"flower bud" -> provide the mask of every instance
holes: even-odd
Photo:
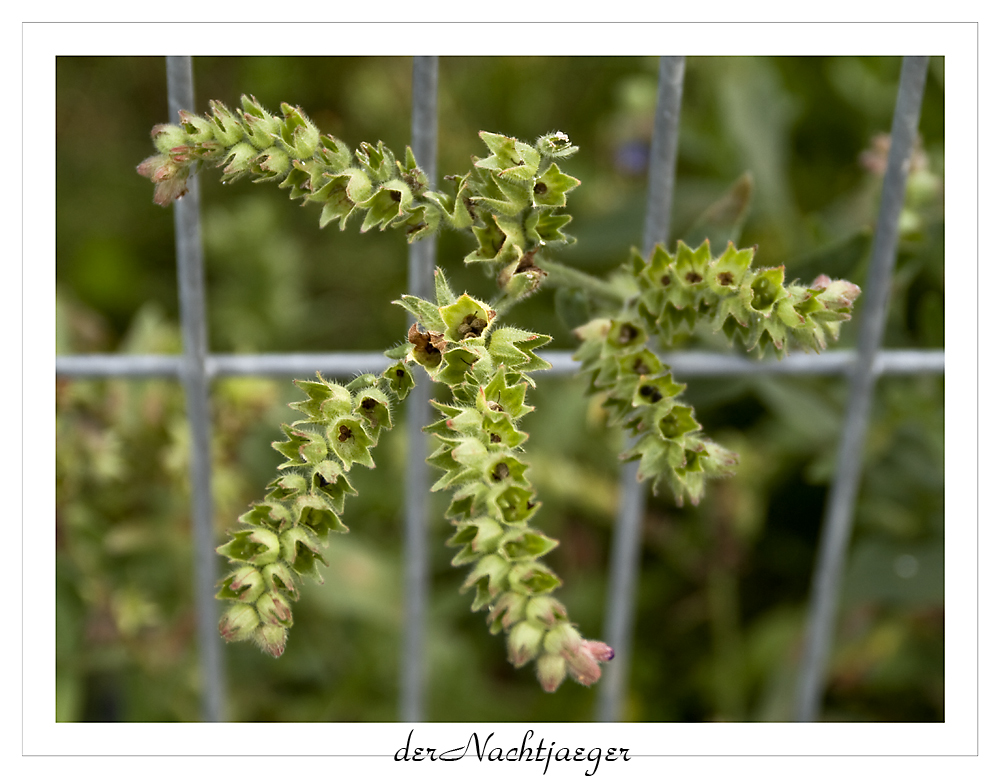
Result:
[[[525,616],[525,606],[528,598],[519,593],[508,591],[500,596],[489,613],[488,619],[491,623],[500,618],[503,629],[510,629],[512,625],[523,620]]]
[[[266,592],[257,600],[256,605],[262,623],[288,627],[292,625],[292,614],[291,609],[286,599],[276,592]]]
[[[238,642],[252,637],[260,622],[257,612],[253,605],[242,603],[238,603],[231,606],[222,617],[219,624],[219,630],[222,637],[228,642]]]
[[[280,657],[284,651],[287,638],[287,630],[280,626],[267,624],[269,625],[263,625],[253,634],[253,638],[259,647],[267,653],[276,658]]]
[[[538,655],[545,632],[544,628],[535,622],[526,620],[518,623],[511,629],[507,639],[509,661],[516,667],[520,667]]]
[[[285,120],[280,126],[279,136],[283,144],[292,156],[299,159],[305,159],[311,157],[316,151],[320,143],[320,133],[318,129],[304,114],[300,108],[293,108],[284,102],[281,107]]]
[[[281,122],[262,108],[255,98],[243,95],[242,100],[244,113],[243,117],[247,134],[252,144],[260,149],[267,148],[273,144],[281,128]]]
[[[860,295],[861,291],[857,285],[845,280],[827,281],[822,291],[816,298],[828,309],[836,310],[850,308],[856,298]]]
[[[548,631],[544,640],[544,649],[546,653],[555,654],[575,653],[583,641],[578,631],[568,622],[562,622]]]
[[[270,147],[252,159],[250,163],[250,171],[257,182],[264,181],[271,181],[283,178],[292,166],[288,154],[276,147]]]
[[[234,145],[243,139],[245,132],[239,120],[228,108],[218,101],[210,101],[215,129],[215,136],[216,140],[228,147]]]
[[[254,566],[245,566],[238,569],[233,575],[228,587],[232,591],[237,593],[238,599],[244,602],[254,602],[264,590],[265,584],[260,572]]]
[[[154,202],[159,205],[165,206],[187,193],[187,180],[189,168],[175,162],[166,154],[150,156],[137,166],[137,172],[154,183]]]
[[[153,127],[151,134],[152,139],[157,150],[164,154],[168,154],[174,148],[187,145],[189,142],[189,137],[182,127],[172,124],[160,124]]]
[[[190,144],[213,140],[215,136],[214,129],[211,121],[181,109],[179,113],[181,126],[184,130],[187,137],[185,143]]]
[[[250,165],[257,152],[249,143],[241,142],[232,147],[224,158],[219,162],[218,166],[226,165],[221,178],[223,183],[230,183],[240,178],[250,172]]]
[[[575,154],[579,147],[572,145],[568,136],[562,132],[555,132],[540,137],[536,143],[536,147],[541,154],[545,157],[556,158],[565,158]]]
[[[601,673],[599,662],[608,661],[614,657],[614,652],[611,647],[601,642],[585,640],[580,642],[575,648],[567,648],[561,653],[566,660],[568,671],[575,680],[584,685],[588,686],[599,680]]]
[[[534,619],[551,628],[558,621],[566,619],[567,613],[565,606],[553,597],[545,595],[531,597],[528,601],[525,610],[525,618]]]
[[[544,691],[549,692],[554,692],[564,680],[566,673],[566,660],[558,654],[544,653],[538,659],[536,664],[537,676]]]
[[[269,588],[275,589],[282,588],[286,590],[288,597],[294,600],[298,598],[298,593],[291,572],[283,562],[275,562],[264,567],[261,573],[262,579]]]

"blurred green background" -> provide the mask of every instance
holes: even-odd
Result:
[[[687,394],[708,434],[742,456],[738,476],[712,485],[700,507],[677,509],[670,500],[651,499],[645,516],[634,655],[625,717],[643,721],[789,721],[809,585],[846,396],[843,378],[689,380]],[[187,432],[180,389],[173,381],[57,381],[57,719],[64,721],[197,721],[199,689],[192,611]],[[740,243],[759,246],[758,265],[786,265],[789,280],[828,273],[863,285],[881,183],[879,135],[890,130],[900,58],[688,58],[686,69],[672,235],[698,240],[697,217],[747,171],[755,183]],[[152,151],[149,128],[168,119],[163,58],[59,58],[57,67],[57,353],[176,353],[180,350],[171,211],[152,205],[152,186],[133,171]],[[878,385],[823,717],[834,721],[942,721],[944,713],[943,500],[943,376],[888,376]],[[293,206],[282,189],[243,182],[224,188],[213,169],[202,176],[210,350],[217,352],[381,350],[403,339],[405,311],[388,303],[406,289],[406,247],[402,235],[318,229],[319,208]],[[444,58],[440,60],[439,176],[467,171],[470,155],[484,155],[480,129],[531,139],[558,128],[582,150],[562,167],[584,183],[569,199],[577,244],[559,252],[560,260],[595,273],[614,268],[642,238],[646,159],[656,94],[657,60],[653,58]],[[233,721],[386,721],[396,719],[401,635],[401,509],[405,432],[400,426],[375,451],[377,470],[358,472],[344,519],[352,531],[330,544],[325,585],[306,585],[285,656],[275,661],[248,643],[225,647]],[[586,636],[600,637],[621,441],[604,427],[601,409],[576,380],[542,379],[534,396],[527,453],[544,508],[536,522],[562,544],[546,559],[565,581],[559,593]],[[510,667],[501,638],[490,636],[443,544],[451,528],[441,519],[432,527],[432,596],[428,618],[428,720],[592,721],[597,692],[568,682],[554,695],[542,693],[531,672]],[[282,101],[301,105],[320,127],[352,145],[381,139],[400,153],[409,139],[411,61],[406,58],[250,58],[196,58],[194,65],[198,111],[214,98],[233,106],[247,92],[275,111]],[[923,155],[909,188],[886,340],[894,348],[943,348],[943,58],[932,59],[921,122]],[[289,380],[225,379],[213,385],[215,518],[219,541],[248,503],[261,497],[281,457],[269,447],[296,394]],[[554,348],[574,346],[546,291],[512,312],[517,323],[555,335]],[[469,246],[464,236],[444,233],[437,259],[459,286],[488,294],[483,276],[460,268]],[[855,322],[845,325],[840,347],[853,345]]]

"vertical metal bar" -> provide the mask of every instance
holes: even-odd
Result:
[[[904,57],[891,133],[891,144],[882,193],[871,266],[864,291],[865,304],[861,321],[857,360],[852,373],[846,419],[838,453],[836,479],[827,500],[819,554],[811,594],[804,655],[796,701],[796,716],[799,721],[814,721],[819,711],[822,685],[831,645],[843,566],[853,521],[873,392],[877,376],[874,370],[874,362],[883,337],[898,238],[898,223],[903,204],[909,163],[917,132],[929,57]]]
[[[637,482],[638,462],[630,462],[622,468],[620,484],[621,496],[613,542],[605,610],[605,641],[615,649],[615,659],[605,667],[598,698],[598,721],[609,722],[619,720],[630,666],[632,638],[634,628],[635,596],[641,541],[641,525],[646,503],[646,488]],[[643,254],[648,257],[656,243],[665,242],[668,237],[675,177],[679,119],[685,64],[685,57],[662,57],[660,61],[658,94],[650,156],[648,193],[643,246]]]
[[[202,686],[202,713],[204,721],[222,721],[225,695],[225,681],[221,643],[217,630],[218,615],[214,592],[217,575],[217,559],[212,524],[209,383],[205,367],[207,347],[203,261],[200,226],[200,196],[197,176],[192,175],[188,182],[188,193],[174,205],[174,217],[180,310],[184,349],[182,372],[188,422],[191,434],[190,474],[191,478],[195,581],[195,598]],[[193,70],[190,57],[167,57],[168,102],[171,119],[182,109],[194,110]]]
[[[429,423],[430,383],[426,375],[418,375],[416,385],[408,398],[407,419],[408,449],[406,479],[404,570],[404,617],[399,709],[400,720],[417,721],[423,719],[426,676],[424,657],[424,625],[428,593],[427,504],[430,482],[425,439],[422,428]],[[411,146],[416,160],[426,174],[431,186],[435,184],[437,157],[437,99],[438,57],[415,57],[413,63]],[[409,294],[432,300],[434,286],[433,275],[436,240],[432,235],[411,245],[409,249]]]

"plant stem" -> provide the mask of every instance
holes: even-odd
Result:
[[[547,282],[564,287],[579,289],[605,301],[622,304],[629,298],[629,293],[609,282],[554,261],[535,256],[534,264],[548,274]]]

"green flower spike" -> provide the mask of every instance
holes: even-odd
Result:
[[[272,444],[285,458],[265,500],[254,505],[238,519],[241,529],[230,530],[231,540],[216,550],[234,565],[233,571],[221,581],[217,598],[231,603],[220,622],[220,634],[229,642],[252,640],[268,654],[277,657],[284,653],[289,629],[293,623],[291,603],[298,598],[298,578],[309,577],[321,582],[320,566],[326,564],[321,553],[331,535],[349,531],[341,520],[347,495],[356,493],[346,475],[354,463],[374,467],[370,451],[382,431],[392,427],[391,396],[404,397],[413,383],[409,368],[398,362],[379,376],[367,374],[359,377],[348,387],[324,380],[318,373],[316,381],[296,381],[307,398],[289,405],[303,417],[284,427],[285,439]]]
[[[431,490],[451,490],[453,499],[445,515],[456,528],[447,545],[458,549],[452,564],[472,567],[461,588],[473,592],[472,610],[486,610],[491,633],[506,632],[508,657],[517,668],[537,659],[542,688],[554,692],[567,673],[582,684],[592,684],[600,677],[599,661],[610,659],[614,652],[599,652],[604,659],[582,663],[586,653],[576,632],[577,644],[551,638],[572,629],[564,606],[551,595],[562,582],[540,559],[558,545],[557,541],[532,528],[529,523],[540,507],[519,448],[528,437],[518,429],[521,418],[534,409],[525,403],[527,389],[535,384],[526,373],[550,367],[534,350],[551,341],[549,337],[499,324],[499,316],[490,307],[466,294],[456,296],[440,271],[436,277],[437,304],[409,297],[399,302],[427,329],[412,324],[408,359],[424,367],[432,379],[450,386],[452,397],[449,403],[433,402],[441,418],[424,429],[440,443],[428,461],[443,472]],[[507,163],[518,147],[493,138],[498,165]],[[572,660],[559,674],[547,671],[546,644],[561,662]]]

